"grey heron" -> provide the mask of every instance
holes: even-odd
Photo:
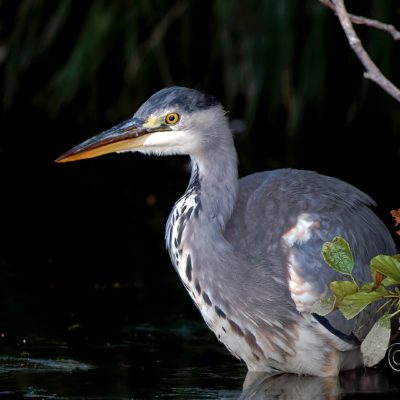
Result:
[[[169,87],[161,90],[149,98],[130,119],[76,146],[55,161],[64,162],[94,157],[107,153],[131,151],[160,155],[183,154],[191,157],[191,178],[185,193],[174,205],[166,226],[166,242],[173,265],[208,326],[233,354],[245,362],[250,371],[280,371],[321,376],[337,375],[341,369],[351,369],[363,364],[359,346],[377,317],[366,311],[356,320],[346,320],[337,310],[324,318],[311,314],[311,307],[316,300],[330,293],[328,285],[332,280],[339,279],[338,273],[326,265],[321,254],[322,244],[336,236],[342,236],[348,241],[353,251],[355,262],[354,276],[361,281],[368,281],[370,259],[378,254],[396,254],[395,244],[385,226],[371,210],[372,199],[348,183],[310,171],[283,169],[256,173],[238,180],[237,155],[225,111],[218,100],[197,90],[180,87]]]

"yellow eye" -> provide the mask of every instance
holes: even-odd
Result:
[[[179,121],[179,115],[176,113],[169,113],[165,118],[165,123],[170,125],[175,124]]]

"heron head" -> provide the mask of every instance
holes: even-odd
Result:
[[[214,97],[204,94],[196,90],[180,87],[171,87],[160,90],[152,96],[140,107],[132,118],[81,143],[58,158],[55,162],[66,162],[95,157],[105,154],[115,152],[137,151],[147,153],[164,155],[171,154],[187,154],[192,155],[205,150],[206,147],[216,145],[220,140],[221,136],[231,136],[228,127],[222,106]]]

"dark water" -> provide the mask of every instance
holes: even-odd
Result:
[[[34,280],[35,290],[24,284],[16,285],[13,279],[2,277],[0,285],[0,399],[30,398],[45,399],[134,399],[168,398],[181,399],[204,398],[236,398],[240,395],[242,383],[246,373],[245,367],[229,355],[208,330],[183,290],[173,291],[161,303],[150,293],[158,288],[139,288],[129,285],[79,285],[68,287],[42,287]],[[170,289],[158,290],[160,296],[167,296]]]
[[[180,399],[368,399],[378,398],[400,399],[400,377],[377,370],[363,370],[328,379],[283,375],[272,377],[260,375],[246,375],[246,367],[229,354],[207,329],[183,290],[174,291],[170,287],[158,295],[165,296],[171,291],[171,297],[160,303],[148,301],[151,290],[115,284],[110,286],[44,287],[30,288],[25,286],[14,287],[4,279],[1,286],[0,335],[0,399],[151,399],[155,398]]]
[[[50,342],[42,338],[12,348],[2,346],[1,354],[8,354],[0,356],[0,398],[79,399],[109,399],[172,398],[176,399],[207,398],[236,398],[240,393],[240,389],[244,374],[243,366],[232,364],[221,355],[216,354],[210,349],[204,354],[201,344],[202,329],[195,326],[188,327],[183,323],[182,332],[165,331],[161,332],[150,328],[138,327],[129,327],[131,339],[119,344],[75,346],[61,342]],[[210,353],[214,364],[205,362],[205,355]],[[195,336],[193,341],[187,339],[187,334]],[[195,364],[189,364],[187,358],[194,360]]]

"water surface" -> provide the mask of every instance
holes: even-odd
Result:
[[[158,297],[152,302],[154,288],[138,287],[130,285],[87,285],[72,287],[41,287],[37,284],[33,287],[5,285],[6,279],[1,284],[0,335],[0,399],[153,399],[157,398],[174,399],[376,399],[400,399],[400,376],[383,372],[376,369],[350,372],[338,378],[301,377],[287,374],[272,377],[260,374],[246,375],[246,367],[227,352],[205,325],[184,290],[158,287]],[[159,301],[164,296],[165,302]]]

